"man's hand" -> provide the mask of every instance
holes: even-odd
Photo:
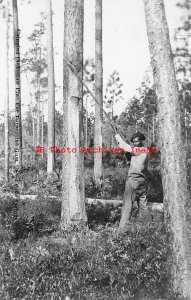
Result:
[[[115,135],[119,133],[118,132],[116,124],[113,122],[110,123],[110,124],[112,128]]]

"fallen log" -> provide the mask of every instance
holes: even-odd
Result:
[[[111,204],[115,206],[121,205],[123,201],[122,200],[110,199],[112,200],[106,199],[102,199],[90,198],[86,198],[86,202],[90,204],[96,204],[100,203],[104,205]],[[159,211],[163,211],[163,203],[154,203],[148,202],[148,205],[150,209]],[[19,195],[20,199],[23,200],[27,199],[34,200],[39,196],[37,195]],[[55,196],[51,195],[49,196],[46,197],[48,198],[61,200],[59,196]]]
[[[96,203],[100,203],[104,205],[111,204],[115,206],[117,206],[123,202],[122,200],[117,200],[113,199],[113,200],[102,199],[98,199],[86,198],[86,201],[91,204],[91,203],[96,204]],[[163,211],[163,203],[154,203],[148,202],[148,205],[150,209],[159,211]]]

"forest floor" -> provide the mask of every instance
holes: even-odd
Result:
[[[144,226],[137,222],[134,215],[131,228],[124,235],[117,235],[117,229],[119,222],[121,206],[94,204],[86,204],[86,209],[88,217],[88,229],[82,232],[74,228],[69,232],[62,232],[59,228],[61,209],[61,204],[60,200],[39,197],[34,201],[19,201],[18,221],[13,221],[14,200],[7,195],[0,202],[0,211],[2,217],[0,231],[0,288],[0,299],[75,299],[176,299],[172,289],[170,273],[170,268],[172,263],[168,257],[168,244],[166,238],[166,231],[163,221],[163,212],[152,212],[153,220],[151,224]]]
[[[46,178],[43,171],[36,176],[35,171],[30,168],[26,170],[20,185],[14,184],[1,185],[0,212],[0,299],[40,299],[65,299],[69,300],[86,299],[109,299],[113,300],[130,299],[178,299],[172,290],[170,271],[172,263],[170,259],[167,234],[163,220],[163,212],[152,211],[153,221],[149,225],[145,226],[137,222],[135,213],[132,219],[132,225],[124,235],[118,235],[117,230],[121,213],[121,205],[115,206],[110,204],[104,205],[100,203],[94,204],[85,204],[88,218],[88,229],[79,232],[76,227],[66,233],[59,229],[61,213],[61,202],[59,198],[61,189],[59,177]],[[94,185],[92,179],[92,171],[88,168],[85,173],[86,181],[86,197],[102,197],[106,199],[116,198],[121,200],[126,176],[126,169],[107,168],[104,172],[104,185],[101,193]],[[161,202],[162,192],[159,188],[159,175],[157,170],[151,171],[153,183],[148,196],[156,202]],[[20,194],[37,194],[37,198],[32,201],[28,199],[18,201],[18,219],[14,221],[15,200],[14,196],[19,190]],[[50,198],[55,194],[58,198]]]

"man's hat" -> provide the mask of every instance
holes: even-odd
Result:
[[[136,132],[131,138],[131,142],[133,142],[133,139],[138,137],[140,141],[144,141],[146,139],[144,135],[145,134],[139,133],[141,132]]]

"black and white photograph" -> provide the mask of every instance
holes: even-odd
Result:
[[[0,0],[0,228],[0,300],[191,300],[191,0]]]

